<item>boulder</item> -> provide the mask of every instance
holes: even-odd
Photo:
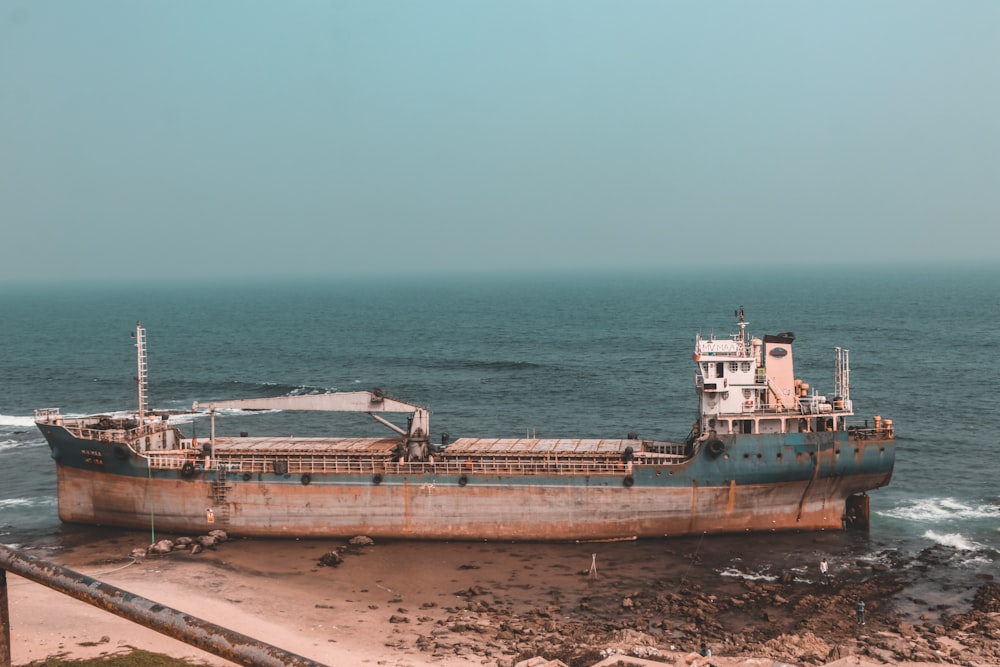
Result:
[[[320,557],[318,564],[321,566],[337,567],[344,561],[342,555],[336,551],[330,551]]]
[[[163,554],[171,552],[173,550],[174,544],[172,540],[163,539],[150,546],[148,549],[149,553]]]
[[[210,535],[202,535],[195,538],[196,542],[205,548],[213,547],[217,544],[218,540],[214,536]]]

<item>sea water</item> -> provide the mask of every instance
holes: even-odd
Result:
[[[56,511],[54,462],[32,419],[35,408],[59,407],[65,415],[121,412],[137,408],[135,340],[131,337],[139,320],[147,330],[150,405],[155,409],[185,410],[198,401],[382,388],[389,396],[430,407],[433,436],[623,437],[632,431],[644,438],[679,440],[686,436],[697,414],[692,355],[695,334],[728,336],[736,331],[734,310],[743,305],[752,336],[794,331],[796,375],[822,394],[833,396],[834,346],[850,349],[852,397],[857,419],[892,418],[899,444],[892,484],[871,493],[871,529],[867,534],[832,537],[825,542],[794,534],[763,541],[747,536],[732,538],[760,552],[753,567],[764,575],[787,560],[819,560],[819,551],[839,550],[844,559],[893,550],[911,555],[933,546],[943,552],[951,575],[995,571],[1000,558],[1000,492],[997,435],[1000,430],[1000,269],[980,266],[943,268],[856,266],[842,269],[718,271],[714,264],[699,271],[550,276],[375,278],[204,285],[5,286],[0,298],[0,542],[19,545],[58,544],[68,531],[88,530],[60,525]],[[297,435],[376,435],[389,433],[365,415],[300,413],[226,414],[219,417],[220,430]],[[208,434],[208,420],[185,414],[175,418],[188,435]]]

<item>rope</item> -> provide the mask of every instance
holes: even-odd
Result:
[[[138,562],[135,558],[131,558],[129,563],[127,563],[119,567],[113,569],[95,573],[87,576],[94,577],[98,577],[117,572],[136,564]],[[38,585],[37,582],[26,579],[22,581],[12,582],[8,582],[8,586],[34,585]]]
[[[706,533],[703,531],[696,547],[695,551],[690,560],[688,566],[685,571],[681,578],[682,581],[687,578],[687,576],[694,562],[697,557],[700,550],[701,545],[704,539]]]

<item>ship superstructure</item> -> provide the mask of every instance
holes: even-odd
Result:
[[[704,439],[726,434],[802,433],[846,430],[854,414],[850,391],[849,349],[835,347],[833,396],[821,395],[807,383],[795,377],[793,357],[794,333],[788,332],[749,339],[746,332],[747,324],[742,307],[737,312],[739,332],[726,339],[696,337],[694,357],[697,367],[695,383],[699,399],[699,419],[695,426],[700,438]],[[874,417],[881,430],[892,431],[892,421]]]

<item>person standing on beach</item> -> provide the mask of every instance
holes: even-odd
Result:
[[[828,572],[829,566],[826,558],[823,558],[820,563],[819,570],[821,575],[821,579],[823,583],[827,583],[829,578]]]
[[[857,603],[856,609],[858,625],[863,626],[865,625],[865,602],[862,600]]]

